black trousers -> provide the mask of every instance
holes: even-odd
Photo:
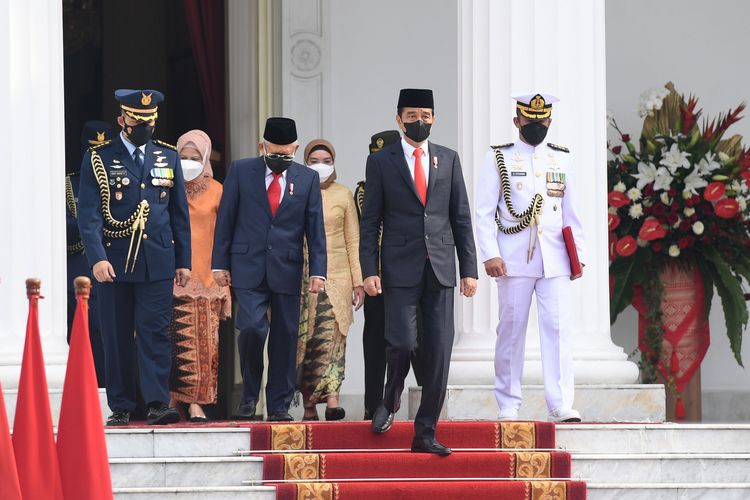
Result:
[[[365,412],[371,418],[383,401],[386,365],[385,312],[384,297],[380,295],[373,297],[368,295],[365,297],[364,310],[363,346],[364,362],[365,390],[364,398]],[[421,385],[421,377],[419,347],[421,345],[422,329],[421,310],[418,309],[418,319],[417,324],[418,336],[418,343],[417,350],[411,355],[411,363],[418,385]]]
[[[454,333],[453,314],[454,288],[441,285],[433,271],[431,264],[427,260],[420,283],[412,287],[385,287],[384,293],[387,378],[383,403],[387,410],[394,412],[399,409],[405,379],[409,371],[410,360],[419,345],[420,382],[422,386],[422,397],[415,421],[415,433],[417,437],[424,438],[434,437],[436,425],[445,397]],[[421,344],[418,340],[418,312],[421,308],[422,329]]]
[[[269,342],[268,347],[269,365],[266,389],[266,402],[268,414],[287,412],[294,395],[296,372],[296,355],[300,308],[300,295],[279,294],[271,291],[264,280],[260,287],[251,290],[234,288],[238,305],[236,325],[239,330],[238,346],[243,382],[243,401],[258,400],[264,366],[263,361],[264,344],[268,336]],[[271,313],[270,323],[268,315],[269,306]]]
[[[108,404],[113,411],[117,410],[134,412],[137,406],[140,380],[140,392],[145,403],[169,403],[168,383],[171,366],[171,344],[168,334],[168,327],[172,317],[173,279],[148,282],[130,283],[126,282],[98,283],[100,314],[105,361]]]

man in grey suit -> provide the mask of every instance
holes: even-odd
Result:
[[[366,291],[371,297],[383,293],[385,303],[387,380],[383,402],[373,417],[372,426],[373,432],[384,433],[392,426],[394,413],[398,411],[412,352],[417,348],[417,307],[422,310],[423,334],[420,352],[422,371],[422,399],[415,420],[415,434],[411,451],[446,455],[452,452],[435,439],[435,429],[445,394],[454,333],[453,319],[454,291],[456,284],[455,258],[458,254],[461,294],[470,298],[476,291],[477,267],[469,204],[458,155],[455,151],[426,141],[435,119],[433,93],[427,89],[404,89],[400,92],[396,121],[403,134],[402,141],[385,147],[368,158],[366,170],[366,188],[360,232],[360,256]],[[381,255],[382,282],[378,272],[378,240],[381,223],[383,228]]]

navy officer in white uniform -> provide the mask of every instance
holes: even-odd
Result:
[[[520,133],[518,142],[491,147],[485,156],[475,194],[475,224],[481,257],[488,275],[496,280],[498,291],[499,313],[495,357],[495,395],[500,408],[500,420],[517,420],[522,401],[521,387],[524,361],[525,339],[532,296],[536,293],[545,395],[550,421],[580,421],[580,414],[573,409],[574,383],[572,360],[572,333],[575,321],[567,304],[572,280],[570,262],[562,232],[563,227],[571,227],[580,261],[584,262],[582,226],[576,201],[575,165],[567,148],[544,142],[551,120],[552,104],[559,100],[550,94],[525,93],[512,96],[516,101],[516,115],[513,120]]]

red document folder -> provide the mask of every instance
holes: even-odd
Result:
[[[574,238],[572,230],[570,226],[565,226],[562,231],[570,262],[571,275],[571,279],[581,277],[583,272],[581,263],[580,263]]]

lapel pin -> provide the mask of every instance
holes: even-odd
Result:
[[[294,187],[294,183],[289,183],[289,192],[290,196],[293,196]]]
[[[433,167],[437,169],[438,165],[438,160],[437,156],[433,156],[432,160],[433,166]]]

